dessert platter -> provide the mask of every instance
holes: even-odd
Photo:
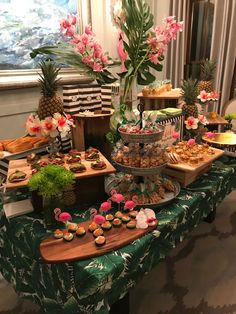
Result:
[[[224,149],[225,148],[231,148],[235,147],[236,149],[236,134],[234,133],[224,132],[226,133],[212,133],[210,137],[206,135],[202,137],[202,140],[212,146]]]
[[[87,259],[96,256],[106,254],[107,252],[115,250],[132,242],[147,233],[155,229],[157,225],[157,220],[152,225],[145,229],[140,229],[136,228],[136,222],[135,218],[138,212],[139,211],[134,210],[128,213],[123,213],[118,211],[113,214],[107,214],[105,217],[105,221],[101,224],[96,223],[92,220],[85,221],[78,224],[74,223],[68,224],[66,229],[60,230],[59,229],[55,230],[53,235],[42,241],[40,245],[40,253],[44,261],[48,263],[56,263]]]
[[[95,148],[89,148],[84,152],[79,152],[76,150],[71,150],[68,154],[64,154],[59,152],[43,156],[38,155],[34,153],[30,154],[24,159],[10,160],[9,164],[7,180],[6,185],[7,188],[13,188],[27,185],[28,180],[31,176],[42,168],[50,164],[54,165],[58,165],[63,167],[69,170],[74,173],[76,178],[92,177],[96,176],[103,175],[115,172],[115,169],[103,155]],[[91,150],[93,153],[94,158],[91,157]]]
[[[108,176],[105,181],[105,191],[109,196],[114,190],[124,195],[124,201],[133,200],[136,204],[136,208],[147,207],[156,207],[164,205],[170,202],[175,199],[178,195],[180,191],[180,184],[174,179],[162,174],[158,175],[147,176],[140,182],[138,177],[132,175],[121,173],[117,173]]]

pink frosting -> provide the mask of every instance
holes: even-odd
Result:
[[[99,215],[95,215],[94,218],[94,222],[98,224],[103,224],[105,222],[105,218],[101,215],[97,214]]]
[[[71,215],[67,212],[62,212],[59,216],[59,221],[65,222],[66,221],[70,220],[71,219]]]

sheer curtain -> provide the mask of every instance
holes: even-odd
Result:
[[[183,32],[177,35],[177,39],[169,44],[166,60],[166,76],[170,79],[172,83],[175,88],[180,86],[181,81],[184,77],[185,53],[186,37],[187,17],[188,19],[187,12],[189,1],[187,0],[169,0],[169,15],[176,16],[177,21],[184,21]]]
[[[215,0],[214,20],[213,25],[213,31],[211,53],[211,59],[216,61],[217,63],[215,79],[215,90],[220,91],[221,97],[220,95],[219,108],[218,110],[221,114],[223,105],[229,100],[230,96],[230,90],[232,82],[234,72],[234,68],[236,56],[236,42],[235,38],[236,26],[236,0],[229,0],[225,1],[219,0]]]

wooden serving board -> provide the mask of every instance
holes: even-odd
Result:
[[[6,188],[15,188],[22,187],[27,185],[32,173],[31,167],[28,164],[26,159],[18,159],[16,160],[10,160],[9,162],[8,173],[7,177]],[[75,173],[75,177],[78,179],[84,178],[88,178],[98,176],[104,175],[116,172],[116,170],[104,156],[100,153],[100,159],[104,161],[105,162],[107,166],[105,169],[101,170],[95,170],[91,168],[91,165],[92,161],[89,161],[85,160],[85,153],[81,151],[81,161],[86,167],[86,171],[81,173]],[[28,175],[27,176],[25,180],[19,182],[15,182],[11,183],[8,179],[11,174],[15,172],[15,170],[19,170],[24,172]],[[69,166],[66,162],[64,165],[65,168],[69,169]],[[48,159],[44,157],[40,159]]]
[[[95,243],[95,238],[91,232],[87,231],[88,227],[92,220],[80,223],[79,226],[84,227],[86,231],[85,235],[81,237],[74,236],[74,238],[71,242],[67,242],[63,239],[55,239],[53,235],[44,240],[40,244],[40,253],[44,261],[48,263],[57,263],[88,259],[94,257],[105,254],[109,252],[120,248],[124,246],[129,244],[135,240],[155,229],[157,225],[149,227],[146,229],[130,229],[126,228],[126,224],[122,223],[121,227],[113,227],[109,231],[104,231],[104,235],[106,239],[106,243],[102,246],[97,246]]]
[[[215,153],[214,155],[208,155],[204,156],[204,160],[195,165],[196,164],[191,164],[180,162],[176,164],[174,164],[168,163],[167,166],[174,169],[179,170],[186,172],[195,171],[199,171],[204,168],[208,165],[212,163],[213,161],[217,159],[224,154],[224,151],[219,149],[213,148],[211,149],[214,149]]]

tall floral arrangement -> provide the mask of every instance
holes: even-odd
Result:
[[[177,33],[182,31],[183,22],[177,22],[174,16],[170,16],[163,19],[163,24],[160,26],[154,26],[153,15],[150,11],[149,5],[143,0],[123,0],[117,3],[114,12],[114,19],[120,30],[119,33],[119,42],[117,48],[121,63],[121,70],[120,77],[125,80],[124,87],[124,94],[122,100],[125,104],[129,92],[131,88],[133,81],[137,79],[137,83],[141,85],[147,85],[153,82],[156,78],[150,71],[151,68],[157,71],[162,71],[162,63],[167,47],[171,40],[176,39]]]
[[[67,18],[62,20],[60,23],[61,30],[65,38],[65,42],[64,42],[54,46],[45,46],[34,49],[30,55],[34,59],[38,54],[55,55],[59,63],[61,63],[84,72],[100,83],[111,83],[117,79],[109,72],[108,68],[117,64],[109,57],[108,53],[105,53],[102,47],[98,42],[94,33],[89,25],[86,26],[83,33],[79,35],[78,28],[78,19],[74,16],[70,16]]]

